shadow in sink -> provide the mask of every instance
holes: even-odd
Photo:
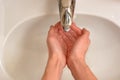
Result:
[[[51,24],[55,24],[59,19],[59,16],[55,15],[44,15],[46,16],[41,16],[25,21],[14,28],[9,34],[6,39],[4,46],[4,52],[2,56],[2,66],[6,73],[7,74],[13,79],[16,80],[40,80],[43,74],[47,61],[48,56],[48,52],[46,43],[47,33]],[[91,43],[90,47],[86,56],[86,60],[88,64],[94,73],[95,73],[99,80],[116,80],[120,79],[120,71],[118,70],[120,66],[119,62],[120,50],[120,35],[119,37],[120,32],[120,28],[116,25],[110,21],[107,20],[96,16],[86,15],[81,15],[77,15],[77,16],[75,20],[76,24],[81,27],[85,26],[91,33],[90,39],[91,37]],[[64,71],[62,78],[64,80],[73,80],[73,79],[70,72],[67,68]]]

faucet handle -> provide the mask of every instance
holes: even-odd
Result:
[[[72,25],[73,17],[74,13],[75,5],[76,0],[59,0],[59,10],[60,16],[61,24],[63,27],[65,31],[69,31],[70,29],[71,23]]]

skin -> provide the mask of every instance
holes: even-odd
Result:
[[[85,61],[85,55],[89,46],[90,42],[89,35],[90,34],[88,30],[79,28],[73,23],[69,32],[65,32],[61,26],[61,25],[59,21],[55,26],[51,26],[51,27],[48,33],[47,41],[49,53],[48,63],[47,63],[45,72],[42,78],[42,80],[60,80],[61,78],[62,72],[65,66],[67,65],[70,70],[72,74],[75,79],[76,80],[97,80],[97,79],[94,75],[90,69],[87,65]]]

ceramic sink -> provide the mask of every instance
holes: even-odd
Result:
[[[45,16],[40,16],[36,17],[23,21],[15,26],[10,32],[7,36],[5,40],[4,45],[2,57],[2,67],[5,73],[13,80],[40,80],[44,72],[45,67],[47,62],[48,56],[48,52],[46,42],[47,33],[50,27],[50,25],[55,24],[58,20],[59,22],[59,16],[57,15],[43,15]],[[120,50],[120,38],[119,33],[120,35],[120,30],[119,26],[108,20],[101,17],[96,16],[92,15],[78,14],[74,20],[75,21],[77,26],[81,28],[83,28],[83,27],[89,30],[90,32],[90,36],[91,42],[90,47],[87,53],[86,57],[86,61],[88,65],[97,77],[100,80],[116,80],[120,79],[120,71],[118,70],[120,66],[119,62]],[[67,67],[65,68],[63,72],[62,80],[73,80],[71,73]]]

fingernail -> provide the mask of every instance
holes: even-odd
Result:
[[[52,28],[54,26],[52,25],[49,27]]]
[[[83,30],[86,30],[84,27]]]

